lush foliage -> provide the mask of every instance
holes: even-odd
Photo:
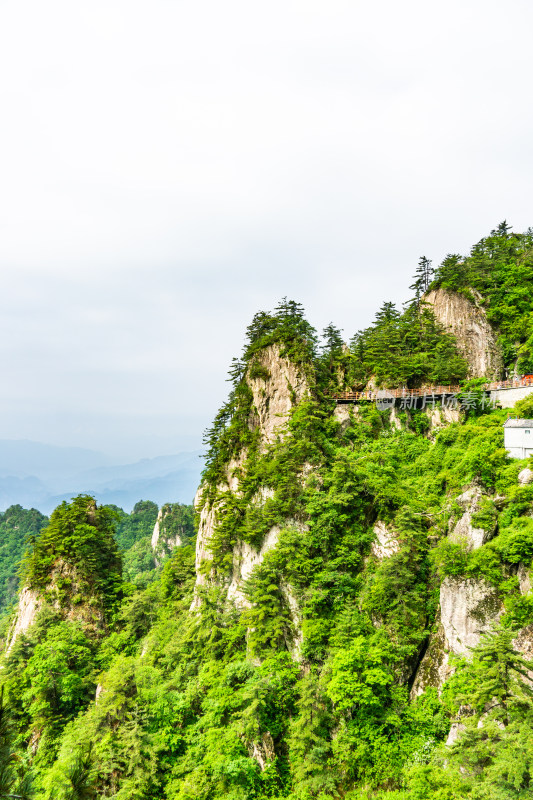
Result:
[[[126,551],[140,540],[145,538],[151,536],[158,514],[158,506],[155,502],[141,500],[136,503],[130,515],[116,506],[108,506],[116,511],[118,515],[115,532],[115,538],[119,547],[122,551]]]
[[[436,272],[434,286],[464,293],[470,299],[476,299],[472,292],[478,292],[478,301],[484,304],[489,320],[499,332],[505,363],[510,368],[516,366],[519,373],[533,373],[533,313],[531,307],[531,298],[533,290],[533,229],[521,234],[513,233],[508,224],[504,222],[474,246],[468,256],[448,255]]]
[[[15,505],[0,513],[0,614],[4,612],[16,599],[18,588],[18,580],[17,569],[26,549],[29,537],[35,537],[48,522],[48,518],[35,509],[26,510],[19,505]]]
[[[149,554],[144,522],[155,510],[140,503],[134,523],[82,496],[56,510],[25,560],[24,576],[45,601],[35,622],[5,656],[1,678],[9,714],[8,757],[13,752],[22,767],[7,776],[14,786],[23,773],[32,778],[35,799],[97,797],[121,800],[306,800],[345,797],[349,800],[425,800],[533,798],[533,695],[528,676],[533,667],[516,648],[518,634],[533,625],[533,599],[518,586],[533,559],[532,485],[518,485],[517,475],[527,462],[510,461],[502,443],[505,412],[474,404],[452,423],[442,409],[381,411],[370,403],[339,411],[328,396],[355,376],[414,384],[429,380],[458,380],[465,372],[452,340],[439,330],[421,301],[432,277],[429,261],[422,259],[412,289],[415,297],[403,315],[386,308],[371,330],[358,337],[350,351],[333,325],[327,327],[321,344],[297,304],[285,300],[273,314],[259,313],[250,327],[244,353],[231,369],[231,394],[207,435],[208,455],[199,512],[213,520],[214,535],[197,549],[206,554],[196,583],[192,510],[178,505],[162,508],[160,566],[142,561]],[[468,658],[456,661],[441,694],[431,684],[420,697],[410,700],[409,691],[431,635],[437,631],[440,581],[447,576],[487,582],[502,608],[500,623]],[[293,363],[308,389],[286,418],[282,435],[262,439],[252,389],[270,382],[264,347]],[[464,511],[455,498],[472,486],[483,496],[472,521],[488,540],[475,551],[448,534]],[[236,603],[226,592],[240,558],[262,551]],[[119,541],[130,546],[131,565],[123,572],[112,529],[119,524]],[[459,734],[453,748],[444,744],[453,722]],[[85,608],[93,601],[101,613],[96,623]]]
[[[56,592],[61,604],[69,602],[71,596],[75,596],[80,603],[90,597],[108,611],[118,599],[121,581],[121,561],[114,535],[117,513],[107,506],[98,507],[92,497],[80,495],[69,503],[65,501],[52,513],[49,523],[33,540],[33,547],[24,557],[22,569],[22,582],[31,588]]]
[[[349,375],[352,383],[363,386],[372,376],[378,385],[388,387],[405,386],[412,388],[425,384],[432,385],[456,385],[467,376],[467,364],[458,352],[453,336],[444,332],[435,319],[429,307],[425,306],[418,298],[401,314],[392,303],[385,303],[377,314],[373,325],[357,334],[350,343],[353,359]]]

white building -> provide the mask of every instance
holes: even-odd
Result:
[[[504,444],[510,456],[514,458],[523,459],[533,455],[533,419],[515,419],[509,418],[504,425]]]

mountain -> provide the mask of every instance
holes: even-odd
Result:
[[[48,515],[58,503],[81,493],[94,495],[99,502],[116,504],[129,511],[140,498],[153,499],[159,505],[165,502],[191,502],[198,484],[202,467],[201,451],[197,451],[141,460],[131,464],[113,464],[110,458],[95,451],[46,445],[38,442],[13,440],[0,440],[0,510],[14,505],[37,508]]]
[[[111,459],[103,454],[89,449],[56,446],[28,440],[17,440],[1,439],[0,444],[0,477],[16,476],[20,478],[31,477],[54,480],[58,478],[66,478],[70,475],[95,468],[107,466],[111,463]]]
[[[516,235],[503,223],[462,257],[449,255],[434,273],[424,257],[410,287],[414,296],[403,311],[385,302],[370,327],[355,334],[348,347],[332,324],[320,339],[297,302],[284,299],[273,312],[258,311],[248,328],[242,356],[232,363],[232,389],[208,432],[208,454],[197,501],[198,533],[193,546],[191,510],[169,508],[157,518],[149,570],[140,555],[124,582],[109,510],[85,496],[54,510],[45,535],[36,538],[24,566],[18,610],[6,632],[0,682],[9,701],[0,764],[5,794],[25,796],[24,781],[32,777],[35,796],[44,800],[73,796],[179,800],[282,800],[425,800],[533,798],[533,683],[533,470],[529,459],[511,459],[504,445],[503,427],[509,411],[489,404],[485,381],[533,369],[533,230]],[[511,412],[533,420],[533,389]],[[378,389],[398,389],[386,407],[374,401]],[[168,560],[152,568],[163,548]]]

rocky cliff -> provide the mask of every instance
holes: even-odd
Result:
[[[176,548],[190,541],[194,536],[194,522],[190,507],[177,503],[167,503],[160,508],[152,533],[151,544],[156,564],[160,565]]]
[[[444,328],[455,336],[460,351],[470,365],[470,378],[480,377],[496,380],[502,377],[503,361],[502,354],[495,334],[487,319],[486,314],[481,303],[482,299],[480,294],[474,290],[469,291],[470,300],[465,295],[439,288],[428,293],[424,298],[425,302],[430,305],[437,320]]]
[[[450,657],[471,658],[472,651],[479,645],[482,636],[494,630],[505,611],[501,589],[482,576],[475,577],[455,576],[450,575],[443,578],[439,591],[439,605],[433,633],[429,639],[426,652],[414,676],[410,697],[414,698],[430,687],[441,689],[445,682],[453,673]],[[471,486],[454,500],[455,513],[450,516],[448,541],[462,548],[469,553],[480,549],[498,533],[497,506],[505,505],[506,497],[491,498],[492,518],[485,519],[483,527],[476,523],[476,516],[488,499],[479,486]],[[515,646],[529,659],[533,650],[533,627],[525,626],[517,631]],[[528,595],[531,589],[529,568],[521,562],[514,571],[517,576],[518,589],[521,595]]]
[[[27,632],[37,620],[40,612],[47,608],[55,619],[75,623],[82,627],[87,635],[93,637],[101,636],[105,629],[110,603],[120,583],[120,559],[113,535],[114,512],[104,507],[99,509],[93,498],[79,495],[70,505],[64,503],[52,514],[49,524],[35,541],[33,554],[25,560],[23,571],[23,583],[14,617],[7,636],[5,654],[9,655],[18,637]]]
[[[209,566],[212,558],[212,543],[222,523],[222,518],[229,507],[244,496],[243,486],[248,482],[249,448],[243,445],[224,464],[216,489],[216,497],[207,497],[207,491],[213,488],[204,483],[200,486],[195,499],[195,506],[199,514],[199,524],[196,548],[196,590],[192,608],[198,608],[200,601],[200,588],[212,583],[224,586],[227,599],[242,608],[248,604],[242,588],[256,566],[262,563],[265,555],[277,545],[280,531],[280,525],[272,525],[265,533],[260,544],[237,539],[232,542],[230,567],[223,577],[215,575]],[[257,352],[249,364],[244,377],[244,385],[250,394],[245,428],[255,436],[255,446],[258,453],[263,454],[276,443],[281,442],[285,434],[289,413],[309,394],[309,384],[303,369],[281,353],[280,345],[273,344]],[[247,509],[260,518],[274,495],[274,489],[261,485],[249,501]],[[289,586],[285,594],[294,607]],[[286,519],[285,524],[300,524],[294,520]]]

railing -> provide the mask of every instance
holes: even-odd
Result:
[[[373,401],[384,397],[399,398],[411,397],[446,396],[459,394],[462,390],[460,386],[423,386],[416,389],[407,389],[406,387],[391,389],[340,392],[331,396],[334,400],[358,401],[362,400]],[[486,392],[516,388],[533,387],[533,375],[529,375],[517,380],[498,381],[484,384],[480,389]]]

